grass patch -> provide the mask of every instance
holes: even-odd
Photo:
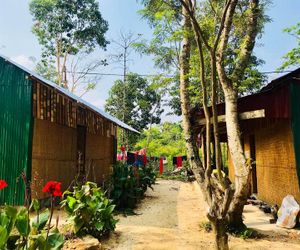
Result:
[[[227,232],[231,235],[245,240],[248,239],[255,239],[262,238],[263,236],[262,234],[255,230],[251,228],[249,228],[245,227],[240,229],[232,228],[228,229]],[[209,233],[210,232],[213,230],[212,225],[210,221],[204,221],[200,223],[199,226],[201,230],[204,230]]]
[[[166,175],[162,174],[164,175],[158,176],[158,179],[169,180],[175,180],[184,182],[188,182],[188,177],[183,175],[177,174],[179,175]]]
[[[232,228],[227,231],[232,235],[232,236],[240,238],[245,240],[246,239],[257,239],[262,237],[262,234],[261,234],[257,231],[251,228],[243,227],[245,228],[239,229],[234,229]]]
[[[204,230],[209,233],[210,232],[212,231],[212,227],[211,222],[207,221],[204,221],[199,224],[200,229]]]

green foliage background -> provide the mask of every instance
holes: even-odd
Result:
[[[165,123],[151,127],[150,129],[144,130],[135,146],[135,149],[139,149],[146,148],[148,156],[163,156],[167,157],[168,161],[168,165],[171,166],[172,164],[172,158],[175,156],[186,155],[186,151],[183,130],[180,123],[165,122]]]

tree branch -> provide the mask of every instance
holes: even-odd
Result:
[[[259,0],[251,0],[249,4],[249,8],[250,12],[247,24],[247,29],[246,33],[242,47],[237,60],[235,68],[231,77],[232,81],[232,82],[236,83],[239,82],[247,66],[248,62],[253,50],[255,44],[255,40],[258,32],[258,28],[259,6]]]
[[[232,0],[230,1],[229,2],[228,10],[226,13],[224,22],[223,26],[224,25],[220,39],[220,45],[218,51],[218,61],[223,61],[224,54],[226,49],[227,49],[229,37],[229,34],[231,30],[232,26],[233,17],[238,0]]]
[[[222,32],[224,28],[226,16],[227,16],[227,13],[229,9],[230,5],[232,1],[229,0],[225,5],[225,6],[222,16],[220,23],[220,27],[216,38],[214,43],[213,50],[214,55],[215,53],[219,43]]]
[[[189,5],[187,5],[187,4],[184,0],[180,0],[180,1],[182,5],[186,10],[188,14],[192,21],[192,23],[194,27],[195,32],[199,34],[198,35],[205,46],[208,50],[209,51],[211,51],[211,46],[209,45],[207,40],[205,39],[204,34],[198,22],[198,21],[195,16],[194,12],[196,4],[196,0],[194,6],[191,1],[192,0],[189,0]]]

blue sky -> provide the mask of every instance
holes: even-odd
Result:
[[[0,17],[0,53],[9,57],[21,64],[32,69],[33,64],[28,58],[32,56],[39,58],[41,50],[36,38],[31,32],[32,20],[28,8],[29,0],[1,0]],[[300,7],[300,0],[274,0],[267,13],[272,18],[272,22],[267,24],[262,39],[258,41],[259,46],[255,50],[256,55],[267,62],[262,67],[262,71],[272,71],[280,65],[282,56],[292,48],[296,46],[296,39],[288,34],[282,32],[283,29],[292,25],[300,21],[300,17],[299,13]],[[100,6],[102,15],[109,22],[109,30],[107,34],[107,39],[117,39],[121,30],[143,34],[143,38],[149,39],[151,36],[151,31],[147,24],[140,16],[137,12],[141,7],[136,0],[100,0]],[[96,90],[91,93],[87,94],[84,98],[102,109],[108,94],[108,92],[113,82],[118,77],[108,76],[104,76],[100,81]],[[150,74],[156,71],[151,62],[151,58],[141,57],[138,55],[133,55],[134,62],[129,65],[131,71],[142,74]],[[115,65],[103,69],[103,73],[122,73]],[[98,50],[96,56],[103,57],[105,52]],[[106,53],[114,53],[114,47],[111,45]],[[276,78],[276,75],[269,75],[270,79]]]

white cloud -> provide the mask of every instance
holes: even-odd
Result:
[[[27,57],[26,55],[22,54],[20,55],[16,55],[18,56],[11,57],[11,61],[12,60],[17,63],[31,70],[34,69],[35,65],[34,60],[34,58]]]

